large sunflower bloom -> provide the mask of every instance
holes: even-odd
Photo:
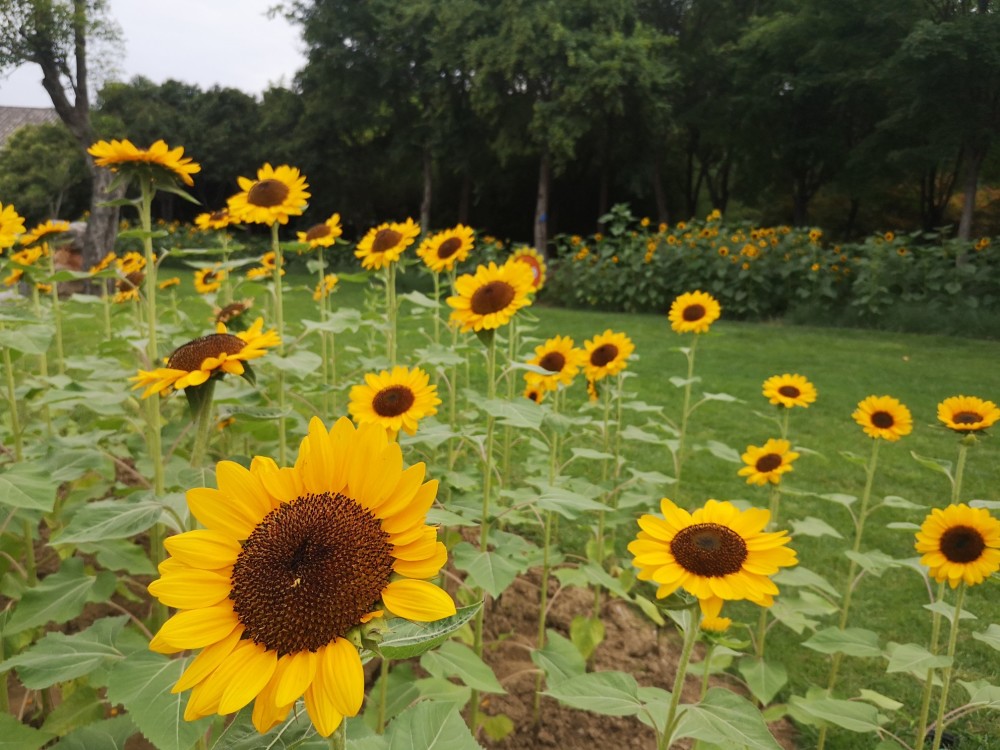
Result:
[[[9,204],[5,206],[0,202],[0,250],[13,246],[17,240],[18,236],[25,231],[24,218],[17,213],[13,206]]]
[[[765,380],[763,384],[763,394],[771,404],[787,408],[798,406],[806,408],[817,400],[817,392],[815,386],[802,375],[785,373],[781,375],[775,375]]]
[[[691,332],[699,334],[708,332],[710,325],[720,317],[721,309],[717,300],[709,294],[699,290],[682,294],[673,301],[668,314],[672,329],[678,333],[686,333]]]
[[[799,457],[799,453],[791,450],[789,441],[781,439],[770,439],[761,447],[750,445],[742,456],[743,461],[747,464],[739,470],[738,475],[747,477],[747,483],[755,485],[778,484],[781,480],[782,475],[792,471],[791,463]]]
[[[547,374],[532,372],[526,372],[524,376],[527,384],[540,386],[545,390],[556,390],[560,384],[568,387],[587,359],[587,355],[583,350],[575,348],[573,338],[557,336],[546,341],[535,348],[535,356],[527,361],[528,364],[537,366],[547,371]]]
[[[874,439],[883,439],[894,442],[912,431],[912,418],[909,409],[895,398],[888,396],[870,396],[859,403],[852,417],[863,429],[865,433]]]
[[[157,140],[147,149],[139,149],[128,140],[100,141],[92,145],[87,152],[94,157],[95,165],[109,168],[113,173],[123,169],[143,169],[151,167],[156,172],[180,179],[188,186],[194,186],[191,175],[201,171],[201,166],[190,157],[183,157],[184,147],[171,148],[162,140]]]
[[[518,310],[531,304],[529,293],[532,287],[533,279],[530,269],[523,263],[507,263],[499,267],[491,261],[487,266],[479,265],[474,274],[465,274],[457,278],[455,285],[456,296],[448,297],[447,302],[452,309],[450,321],[459,325],[462,331],[492,330],[508,323]]]
[[[70,222],[61,220],[47,220],[20,237],[19,242],[23,245],[32,245],[44,238],[67,232],[70,227]]]
[[[546,280],[547,272],[547,267],[544,259],[534,248],[525,245],[520,247],[513,252],[509,262],[516,262],[525,264],[531,269],[533,278],[533,291],[538,291],[543,287]]]
[[[920,563],[928,567],[930,575],[938,582],[947,581],[953,589],[962,581],[969,585],[979,584],[1000,569],[1000,521],[992,517],[986,509],[969,507],[964,503],[933,510],[925,519],[916,537],[915,549],[922,554]]]
[[[437,396],[437,386],[429,384],[428,374],[419,368],[410,369],[398,365],[391,370],[365,374],[365,384],[352,386],[348,411],[357,424],[374,423],[380,425],[394,436],[401,429],[411,436],[415,433],[418,421],[424,417],[436,414],[441,401]]]
[[[607,376],[619,373],[626,367],[628,358],[634,351],[634,345],[627,335],[623,333],[613,332],[608,328],[604,333],[597,335],[593,338],[584,342],[584,347],[586,358],[584,365],[584,372],[589,381],[597,381]]]
[[[786,531],[763,532],[770,518],[769,510],[754,508],[741,511],[729,502],[711,500],[691,514],[664,497],[661,502],[662,517],[644,514],[638,521],[641,530],[627,548],[634,556],[634,565],[639,569],[638,578],[658,583],[657,598],[663,598],[682,588],[699,599],[703,614],[709,618],[718,617],[724,600],[748,600],[761,606],[770,607],[779,590],[770,578],[782,568],[798,564],[795,551],[786,545],[791,540]]]
[[[203,231],[209,231],[225,229],[233,223],[233,218],[230,214],[228,208],[224,208],[211,212],[203,213],[196,216],[194,222],[197,228]]]
[[[148,587],[161,603],[180,610],[161,627],[149,647],[160,654],[201,648],[172,691],[192,690],[183,716],[188,720],[233,713],[254,701],[252,721],[262,734],[285,719],[300,696],[318,733],[330,736],[345,717],[357,715],[364,699],[364,673],[359,652],[352,639],[359,626],[385,611],[413,621],[431,622],[457,613],[450,595],[426,580],[436,576],[448,557],[434,527],[426,525],[426,514],[436,496],[438,481],[426,481],[423,462],[404,470],[400,448],[377,425],[354,426],[343,417],[329,430],[314,416],[293,467],[280,468],[270,458],[254,457],[249,470],[230,460],[217,463],[217,488],[190,489],[186,497],[192,515],[207,528],[169,537],[164,544],[171,557],[160,566],[161,577]]]
[[[423,240],[416,251],[418,255],[431,270],[437,273],[450,270],[458,263],[464,260],[472,249],[474,242],[474,232],[470,227],[460,224],[453,228],[439,232]]]
[[[268,348],[280,345],[280,338],[274,330],[263,332],[263,319],[259,317],[248,330],[233,334],[228,332],[224,323],[218,323],[216,333],[192,340],[177,348],[165,361],[166,366],[152,371],[140,371],[129,380],[135,382],[132,389],[145,388],[141,398],[146,398],[155,393],[166,395],[171,389],[180,390],[205,383],[209,378],[226,374],[244,375],[249,360],[263,356]]]
[[[256,180],[238,176],[238,183],[242,191],[228,199],[228,210],[234,220],[245,223],[258,223],[272,225],[276,223],[287,224],[289,217],[301,215],[306,208],[308,199],[312,195],[307,191],[308,185],[306,179],[297,168],[285,165],[274,168],[267,162],[258,171]]]
[[[343,232],[339,213],[334,213],[326,222],[312,226],[306,231],[297,233],[298,242],[307,243],[310,249],[314,249],[318,247],[328,247],[332,246],[336,239],[341,236]]]
[[[355,256],[361,259],[362,267],[366,269],[378,270],[399,259],[403,251],[412,244],[420,232],[420,228],[411,218],[407,218],[405,222],[384,223],[369,230],[355,250]]]
[[[206,294],[218,291],[221,288],[222,282],[226,277],[227,271],[221,268],[221,264],[213,268],[205,268],[196,270],[194,277],[194,286],[197,292],[201,294]]]
[[[994,402],[980,399],[976,397],[959,395],[947,398],[938,405],[937,415],[939,420],[950,429],[959,432],[976,432],[984,430],[990,427],[1000,419],[1000,410]]]

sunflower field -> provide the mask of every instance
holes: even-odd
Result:
[[[993,435],[1000,409],[980,392],[994,364],[982,342],[745,323],[817,296],[872,313],[897,298],[934,306],[933,292],[991,305],[988,242],[906,272],[910,241],[882,234],[862,249],[824,247],[817,232],[725,226],[717,214],[670,228],[634,220],[623,207],[608,217],[609,238],[565,238],[554,263],[463,226],[426,233],[411,219],[381,223],[348,242],[340,215],[310,217],[308,178],[292,165],[262,166],[229,200],[186,227],[153,224],[152,205],[159,190],[184,195],[202,168],[179,147],[101,141],[90,152],[126,189],[120,246],[89,270],[57,270],[54,251],[70,226],[55,219],[29,229],[10,202],[0,203],[0,235],[5,293],[0,308],[3,403],[0,425],[0,747],[206,749],[279,748],[588,748],[609,741],[626,748],[943,748],[967,740],[998,748],[1000,609],[995,596],[1000,560]],[[604,310],[659,311],[652,316],[544,307],[556,297]],[[939,291],[912,280],[946,267]],[[968,268],[979,269],[954,293],[950,285]]]

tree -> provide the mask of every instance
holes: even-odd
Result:
[[[86,206],[80,188],[86,185],[88,176],[84,160],[74,140],[63,125],[56,123],[21,127],[0,150],[0,195],[17,196],[17,210],[33,224],[49,219],[74,217]]]

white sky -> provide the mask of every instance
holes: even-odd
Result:
[[[207,89],[216,84],[236,88],[256,96],[273,83],[291,84],[292,78],[305,63],[299,27],[292,27],[282,17],[268,18],[265,12],[279,0],[108,0],[108,8],[122,30],[123,54],[117,65],[119,71],[118,80],[127,81],[140,74],[159,84],[170,78]],[[41,72],[32,64],[0,78],[0,106],[51,107],[51,101],[41,85]],[[91,82],[91,95],[96,98],[96,86]]]

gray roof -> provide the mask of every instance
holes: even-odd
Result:
[[[37,125],[61,121],[54,108],[17,107],[0,106],[0,147],[2,147],[15,131],[26,125]]]

